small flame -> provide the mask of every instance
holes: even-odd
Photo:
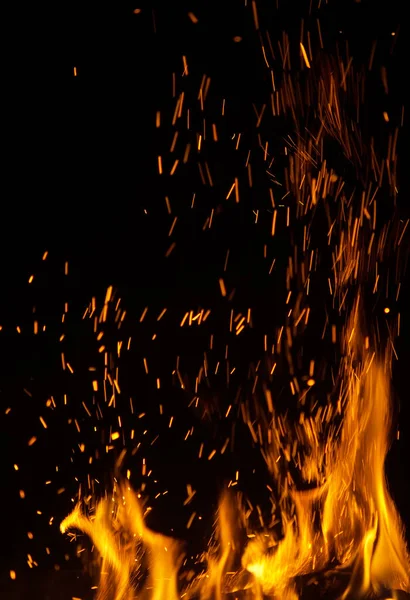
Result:
[[[97,594],[97,600],[130,600],[135,597],[133,582],[138,580],[142,575],[144,561],[146,561],[148,576],[144,582],[146,591],[142,597],[152,600],[160,600],[164,598],[175,600],[179,597],[177,591],[177,576],[182,556],[180,545],[176,540],[154,532],[145,525],[142,505],[136,494],[125,484],[121,484],[115,491],[112,500],[106,498],[99,503],[93,516],[88,516],[78,504],[74,510],[61,524],[61,531],[65,532],[70,529],[78,529],[89,535],[102,559],[100,583]]]

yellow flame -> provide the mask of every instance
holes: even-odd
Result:
[[[299,597],[294,578],[331,567],[351,572],[350,582],[341,599],[360,598],[371,592],[377,593],[384,589],[410,590],[409,562],[400,519],[388,491],[384,470],[390,424],[389,361],[376,358],[362,343],[358,316],[360,312],[358,299],[345,334],[345,355],[341,371],[342,385],[339,398],[343,413],[342,426],[332,430],[330,435],[322,442],[323,419],[318,417],[303,424],[297,434],[309,449],[304,466],[304,476],[319,483],[315,489],[306,491],[296,490],[290,476],[283,480],[280,506],[284,535],[279,541],[271,530],[256,534],[244,549],[238,541],[240,506],[227,493],[221,499],[217,521],[217,541],[207,553],[207,568],[185,591],[186,597],[198,597],[202,600],[222,600],[228,590],[248,589],[254,599],[262,599],[262,593],[289,600],[295,600]],[[173,539],[152,531],[145,525],[143,504],[129,485],[120,484],[111,500],[107,498],[98,503],[94,515],[88,516],[79,504],[61,525],[61,530],[79,529],[91,538],[102,559],[100,583],[96,600],[130,600],[135,597],[135,588],[142,590],[137,597],[149,600],[177,600],[180,596],[178,577],[183,557],[181,544]],[[280,480],[276,457],[282,443],[276,429],[272,434],[271,455],[265,455],[273,471]],[[244,570],[232,574],[232,566],[239,555]]]
[[[97,505],[95,516],[86,516],[79,504],[60,526],[62,532],[72,529],[79,529],[88,535],[95,545],[102,559],[100,583],[97,594],[97,600],[130,600],[135,598],[134,582],[142,576],[143,560],[147,562],[148,577],[146,581],[144,594],[138,597],[154,600],[164,599],[175,600],[179,597],[177,590],[177,575],[183,555],[179,543],[173,539],[152,531],[145,525],[142,505],[137,496],[128,485],[122,484],[116,492],[115,506],[113,511],[113,502],[106,498]]]
[[[219,508],[216,540],[206,554],[206,569],[184,587],[181,583],[184,553],[179,542],[149,529],[145,523],[143,503],[126,482],[117,486],[113,498],[100,500],[93,514],[79,504],[61,525],[62,533],[77,528],[91,538],[101,558],[101,573],[96,600],[172,600],[192,598],[223,600],[229,593],[247,589],[247,597],[258,600],[264,595],[283,600],[295,600],[300,596],[298,577],[330,570],[347,574],[350,581],[341,596],[342,600],[363,598],[382,589],[410,591],[410,564],[400,519],[388,490],[384,469],[391,425],[390,389],[391,347],[378,354],[363,331],[360,286],[374,267],[375,259],[383,256],[385,243],[374,244],[376,209],[372,194],[363,195],[362,212],[355,217],[351,201],[340,202],[341,188],[336,175],[323,164],[318,176],[312,166],[316,160],[312,141],[300,141],[293,171],[303,173],[302,182],[292,176],[298,211],[306,211],[332,195],[340,204],[340,213],[330,228],[329,236],[338,236],[332,254],[334,282],[330,290],[341,311],[349,291],[359,289],[347,324],[343,331],[332,331],[332,341],[341,340],[342,357],[337,385],[338,397],[322,410],[304,412],[296,426],[276,412],[271,391],[265,391],[269,416],[264,421],[267,442],[261,443],[261,450],[272,478],[272,487],[278,490],[271,522],[278,520],[282,523],[282,535],[273,527],[254,532],[245,514],[233,496],[223,495]],[[319,97],[320,127],[315,144],[319,145],[324,131],[337,141],[348,159],[358,152],[357,141],[343,121],[336,77],[332,68],[330,82],[320,80]],[[295,328],[302,320],[307,324],[310,308],[303,308],[299,300]],[[290,468],[291,461],[306,484],[300,490]],[[310,391],[315,389],[318,378],[313,369],[306,383]],[[287,345],[287,328],[282,327],[277,344]],[[242,527],[251,540],[244,546],[237,535]],[[283,101],[291,102],[294,93],[283,93]],[[224,280],[219,279],[221,294],[226,295]],[[255,444],[259,437],[251,427]],[[306,271],[303,261],[299,276]],[[159,172],[163,164],[158,156]],[[310,282],[305,276],[303,287]]]

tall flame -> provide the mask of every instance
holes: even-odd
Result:
[[[342,599],[363,597],[370,592],[380,593],[384,589],[410,590],[409,562],[400,519],[388,491],[384,470],[390,427],[389,363],[386,356],[384,362],[364,347],[364,338],[360,335],[359,316],[360,301],[357,301],[349,324],[346,330],[346,353],[342,369],[343,386],[339,406],[343,412],[343,422],[340,429],[335,429],[324,445],[319,444],[323,427],[321,414],[303,430],[310,444],[309,470],[321,474],[322,485],[312,491],[290,492],[295,508],[294,516],[284,514],[285,534],[275,553],[269,557],[263,553],[259,540],[250,544],[244,554],[244,564],[262,584],[265,593],[269,594],[281,589],[287,599],[296,597],[293,581],[295,577],[324,569],[330,566],[352,570],[351,581]],[[314,525],[318,513],[320,517],[320,526]]]

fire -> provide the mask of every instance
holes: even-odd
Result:
[[[75,527],[89,535],[102,558],[100,586],[98,590],[97,599],[130,600],[135,597],[133,583],[142,569],[143,560],[147,561],[148,577],[145,582],[146,592],[142,597],[157,600],[168,598],[172,600],[178,598],[177,587],[177,576],[181,555],[179,542],[156,533],[145,526],[143,505],[137,495],[126,484],[121,484],[115,490],[113,499],[106,498],[98,504],[94,515],[90,519],[78,506],[61,524],[62,532]]]
[[[355,600],[401,590],[410,592],[410,564],[401,521],[389,492],[384,468],[392,428],[390,383],[394,332],[389,329],[389,342],[382,350],[379,338],[363,315],[369,290],[376,292],[380,276],[379,268],[389,247],[390,225],[377,231],[376,189],[372,181],[365,183],[358,199],[344,191],[345,181],[321,157],[326,137],[336,141],[344,156],[361,172],[364,152],[357,125],[343,113],[347,96],[360,86],[350,67],[325,65],[317,78],[304,45],[299,43],[309,76],[305,97],[317,97],[318,106],[311,106],[316,119],[305,139],[300,132],[309,129],[297,116],[296,97],[303,97],[302,85],[285,76],[282,86],[283,110],[293,114],[297,142],[290,138],[285,154],[290,156],[286,191],[281,200],[292,194],[295,200],[295,217],[303,224],[303,242],[294,245],[286,273],[289,308],[286,324],[279,329],[275,352],[286,357],[293,376],[292,339],[298,335],[298,326],[307,326],[311,308],[306,299],[318,259],[318,247],[313,245],[310,227],[320,207],[329,227],[327,236],[331,257],[328,280],[333,310],[347,316],[344,327],[331,326],[332,345],[339,345],[338,373],[326,405],[317,402],[306,405],[306,397],[314,391],[320,379],[312,363],[304,391],[294,377],[291,383],[292,395],[298,398],[298,422],[277,410],[273,392],[264,387],[267,413],[257,399],[260,431],[256,435],[247,406],[242,411],[255,443],[259,445],[271,478],[271,525],[256,530],[239,496],[226,492],[220,500],[214,536],[193,568],[183,542],[151,530],[145,521],[149,508],[139,492],[134,491],[125,477],[116,479],[112,495],[97,501],[95,507],[83,500],[61,524],[62,533],[77,529],[90,537],[102,563],[96,600],[175,600],[179,599],[222,600],[242,592],[254,600],[265,598],[298,600],[304,587],[324,578],[329,586],[336,580],[339,600]],[[272,194],[272,238],[279,223],[278,211]],[[226,279],[218,278],[221,297],[231,298]],[[382,171],[372,153],[371,165],[381,188]],[[236,204],[240,202],[238,178],[226,196],[227,202],[234,189]],[[194,320],[192,311],[186,313],[181,325],[189,318],[190,326]],[[105,319],[112,293],[112,287],[104,305]],[[390,188],[396,190],[393,173],[389,173]],[[244,327],[245,318],[241,315],[236,334]],[[290,303],[294,287],[298,288],[292,309]],[[290,225],[290,208],[286,213],[286,228]],[[272,376],[277,364],[271,363],[268,368]],[[158,156],[158,170],[162,174],[162,158]],[[396,237],[396,251],[404,233]],[[119,439],[120,433],[114,432],[110,440]],[[144,357],[144,370],[148,374],[148,363]],[[265,161],[269,152],[266,141]],[[387,306],[383,314],[391,314]]]
[[[116,483],[112,497],[101,500],[91,512],[79,504],[61,525],[61,532],[78,529],[90,537],[101,558],[101,570],[97,600],[129,600],[136,597],[148,600],[191,598],[223,600],[227,593],[247,589],[254,600],[267,597],[296,600],[299,596],[296,578],[326,570],[349,574],[350,581],[340,599],[363,598],[370,593],[379,594],[387,589],[410,590],[409,562],[400,519],[388,491],[384,470],[384,462],[388,450],[390,426],[389,352],[382,358],[364,345],[359,323],[360,301],[358,297],[345,333],[345,354],[341,370],[342,383],[334,417],[342,411],[342,421],[324,437],[325,421],[321,412],[301,425],[294,432],[306,449],[303,473],[306,480],[317,482],[316,488],[305,491],[297,490],[288,470],[282,486],[279,507],[284,534],[280,540],[273,529],[255,533],[251,529],[238,499],[227,494],[221,499],[217,522],[217,539],[206,553],[207,568],[181,589],[180,583],[186,562],[182,543],[149,529],[144,522],[147,511],[141,498],[126,482]],[[280,453],[287,455],[278,434],[280,427],[273,416],[270,454],[265,455],[273,476],[278,475],[276,456]],[[242,548],[237,535],[242,527],[251,540]],[[232,570],[238,556],[243,567]]]
[[[289,491],[295,510],[294,515],[283,513],[285,534],[274,553],[268,557],[263,552],[260,541],[252,542],[245,551],[243,562],[261,584],[265,594],[284,593],[284,597],[297,598],[292,581],[295,577],[332,567],[341,570],[348,569],[352,573],[350,583],[342,599],[364,597],[370,592],[380,593],[385,589],[410,590],[409,562],[400,519],[388,491],[384,470],[390,427],[389,363],[364,350],[363,341],[358,329],[359,302],[357,302],[351,322],[346,332],[347,352],[343,366],[343,386],[339,405],[343,411],[343,421],[340,430],[335,429],[323,445],[317,443],[322,436],[322,419],[316,418],[303,431],[310,445],[309,460],[305,467],[309,478],[316,477],[320,484],[315,490],[306,492]],[[318,513],[320,517],[319,527],[314,525]]]

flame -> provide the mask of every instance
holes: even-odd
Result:
[[[268,557],[264,554],[259,541],[250,544],[244,554],[243,563],[261,583],[265,594],[273,594],[280,589],[286,598],[297,598],[293,581],[295,577],[324,569],[332,565],[340,569],[350,569],[352,574],[350,583],[342,599],[363,597],[370,592],[379,593],[384,589],[410,590],[409,561],[400,519],[388,490],[384,470],[390,426],[390,403],[388,370],[388,360],[382,362],[369,352],[363,352],[360,345],[363,338],[359,333],[358,317],[360,303],[357,302],[351,322],[346,332],[348,346],[343,368],[343,381],[346,389],[342,389],[343,423],[339,434],[336,430],[324,446],[316,445],[321,436],[322,422],[317,418],[305,432],[312,442],[309,470],[322,475],[323,485],[312,491],[304,492],[290,492],[295,510],[293,518],[286,511],[283,517],[285,534],[275,553]],[[313,525],[318,511],[320,515],[320,527]]]
[[[206,554],[207,568],[182,591],[178,582],[184,557],[182,543],[149,529],[145,523],[143,502],[127,483],[116,485],[113,497],[104,499],[97,504],[94,514],[88,514],[79,504],[60,526],[62,532],[77,528],[90,537],[102,559],[100,581],[96,600],[129,600],[136,597],[145,600],[176,599],[180,597],[222,600],[229,591],[248,590],[254,600],[262,599],[262,593],[273,598],[296,600],[299,596],[295,578],[327,569],[350,573],[350,581],[340,599],[359,598],[388,589],[410,591],[409,562],[400,519],[388,490],[384,470],[390,426],[389,360],[382,361],[364,347],[359,325],[360,303],[358,299],[346,330],[345,357],[341,368],[342,383],[338,405],[343,413],[342,426],[333,429],[324,443],[319,442],[323,434],[323,419],[318,416],[297,432],[309,447],[304,468],[305,476],[317,478],[319,485],[313,490],[301,491],[294,488],[289,474],[283,487],[280,505],[284,535],[277,540],[272,529],[256,534],[251,532],[238,501],[226,493],[221,499],[217,520],[216,540]],[[253,539],[242,549],[237,534],[241,527],[239,516]],[[273,435],[271,460],[278,450],[279,436]],[[242,569],[231,572],[237,556],[241,557]]]
[[[145,525],[143,507],[139,498],[128,485],[122,484],[115,489],[111,500],[107,498],[98,503],[94,516],[87,516],[79,504],[61,524],[61,531],[65,532],[70,529],[79,529],[90,537],[102,558],[100,584],[97,595],[97,600],[130,600],[135,597],[133,582],[144,576],[143,563],[145,559],[147,576],[144,582],[145,592],[139,597],[154,600],[166,598],[173,600],[179,598],[177,590],[177,573],[183,556],[180,545],[176,540],[154,532]]]
[[[336,89],[346,86],[346,74],[337,82],[337,68],[317,82],[320,120],[317,136],[295,143],[289,187],[297,200],[297,218],[314,213],[322,200],[329,223],[328,239],[332,249],[333,275],[331,293],[340,313],[350,314],[341,333],[341,360],[333,397],[323,406],[301,412],[298,424],[289,423],[285,415],[277,413],[271,391],[265,390],[269,416],[263,420],[264,430],[260,447],[272,480],[272,526],[255,531],[238,498],[224,493],[220,502],[214,539],[204,554],[204,569],[192,577],[186,573],[188,562],[182,543],[152,530],[146,525],[144,502],[126,481],[115,485],[113,497],[100,500],[93,511],[79,503],[61,525],[61,531],[79,530],[90,537],[101,559],[100,578],[96,600],[175,600],[180,599],[221,600],[241,591],[254,600],[267,597],[285,600],[298,600],[305,577],[332,573],[348,581],[339,595],[340,600],[358,599],[395,590],[410,591],[410,563],[401,522],[388,488],[384,469],[391,429],[390,391],[392,342],[382,352],[376,336],[373,344],[364,332],[368,325],[363,317],[362,289],[373,274],[378,282],[377,266],[386,251],[387,226],[380,235],[381,243],[373,242],[376,232],[376,200],[370,185],[362,197],[357,215],[350,199],[341,195],[344,183],[323,161],[321,169],[317,167],[319,141],[325,133],[336,140],[347,158],[361,167],[362,151],[360,136],[344,123],[343,105]],[[303,255],[297,277],[303,278],[301,289],[309,286],[308,271],[314,255],[313,251]],[[301,298],[295,305],[295,330],[303,316],[307,321],[310,308],[302,308]],[[296,102],[293,87],[283,94],[283,102]],[[290,344],[284,333],[282,343],[291,366]],[[348,313],[346,295],[353,296],[353,308]],[[248,543],[241,543],[241,531],[248,535]],[[219,279],[222,295],[226,295],[225,283]],[[315,385],[311,376],[306,383],[309,389]],[[276,222],[275,209],[272,228],[273,236]],[[285,78],[285,90],[291,79]],[[330,196],[336,201],[330,208]],[[277,345],[281,344],[282,328]],[[306,64],[306,53],[301,43]]]

